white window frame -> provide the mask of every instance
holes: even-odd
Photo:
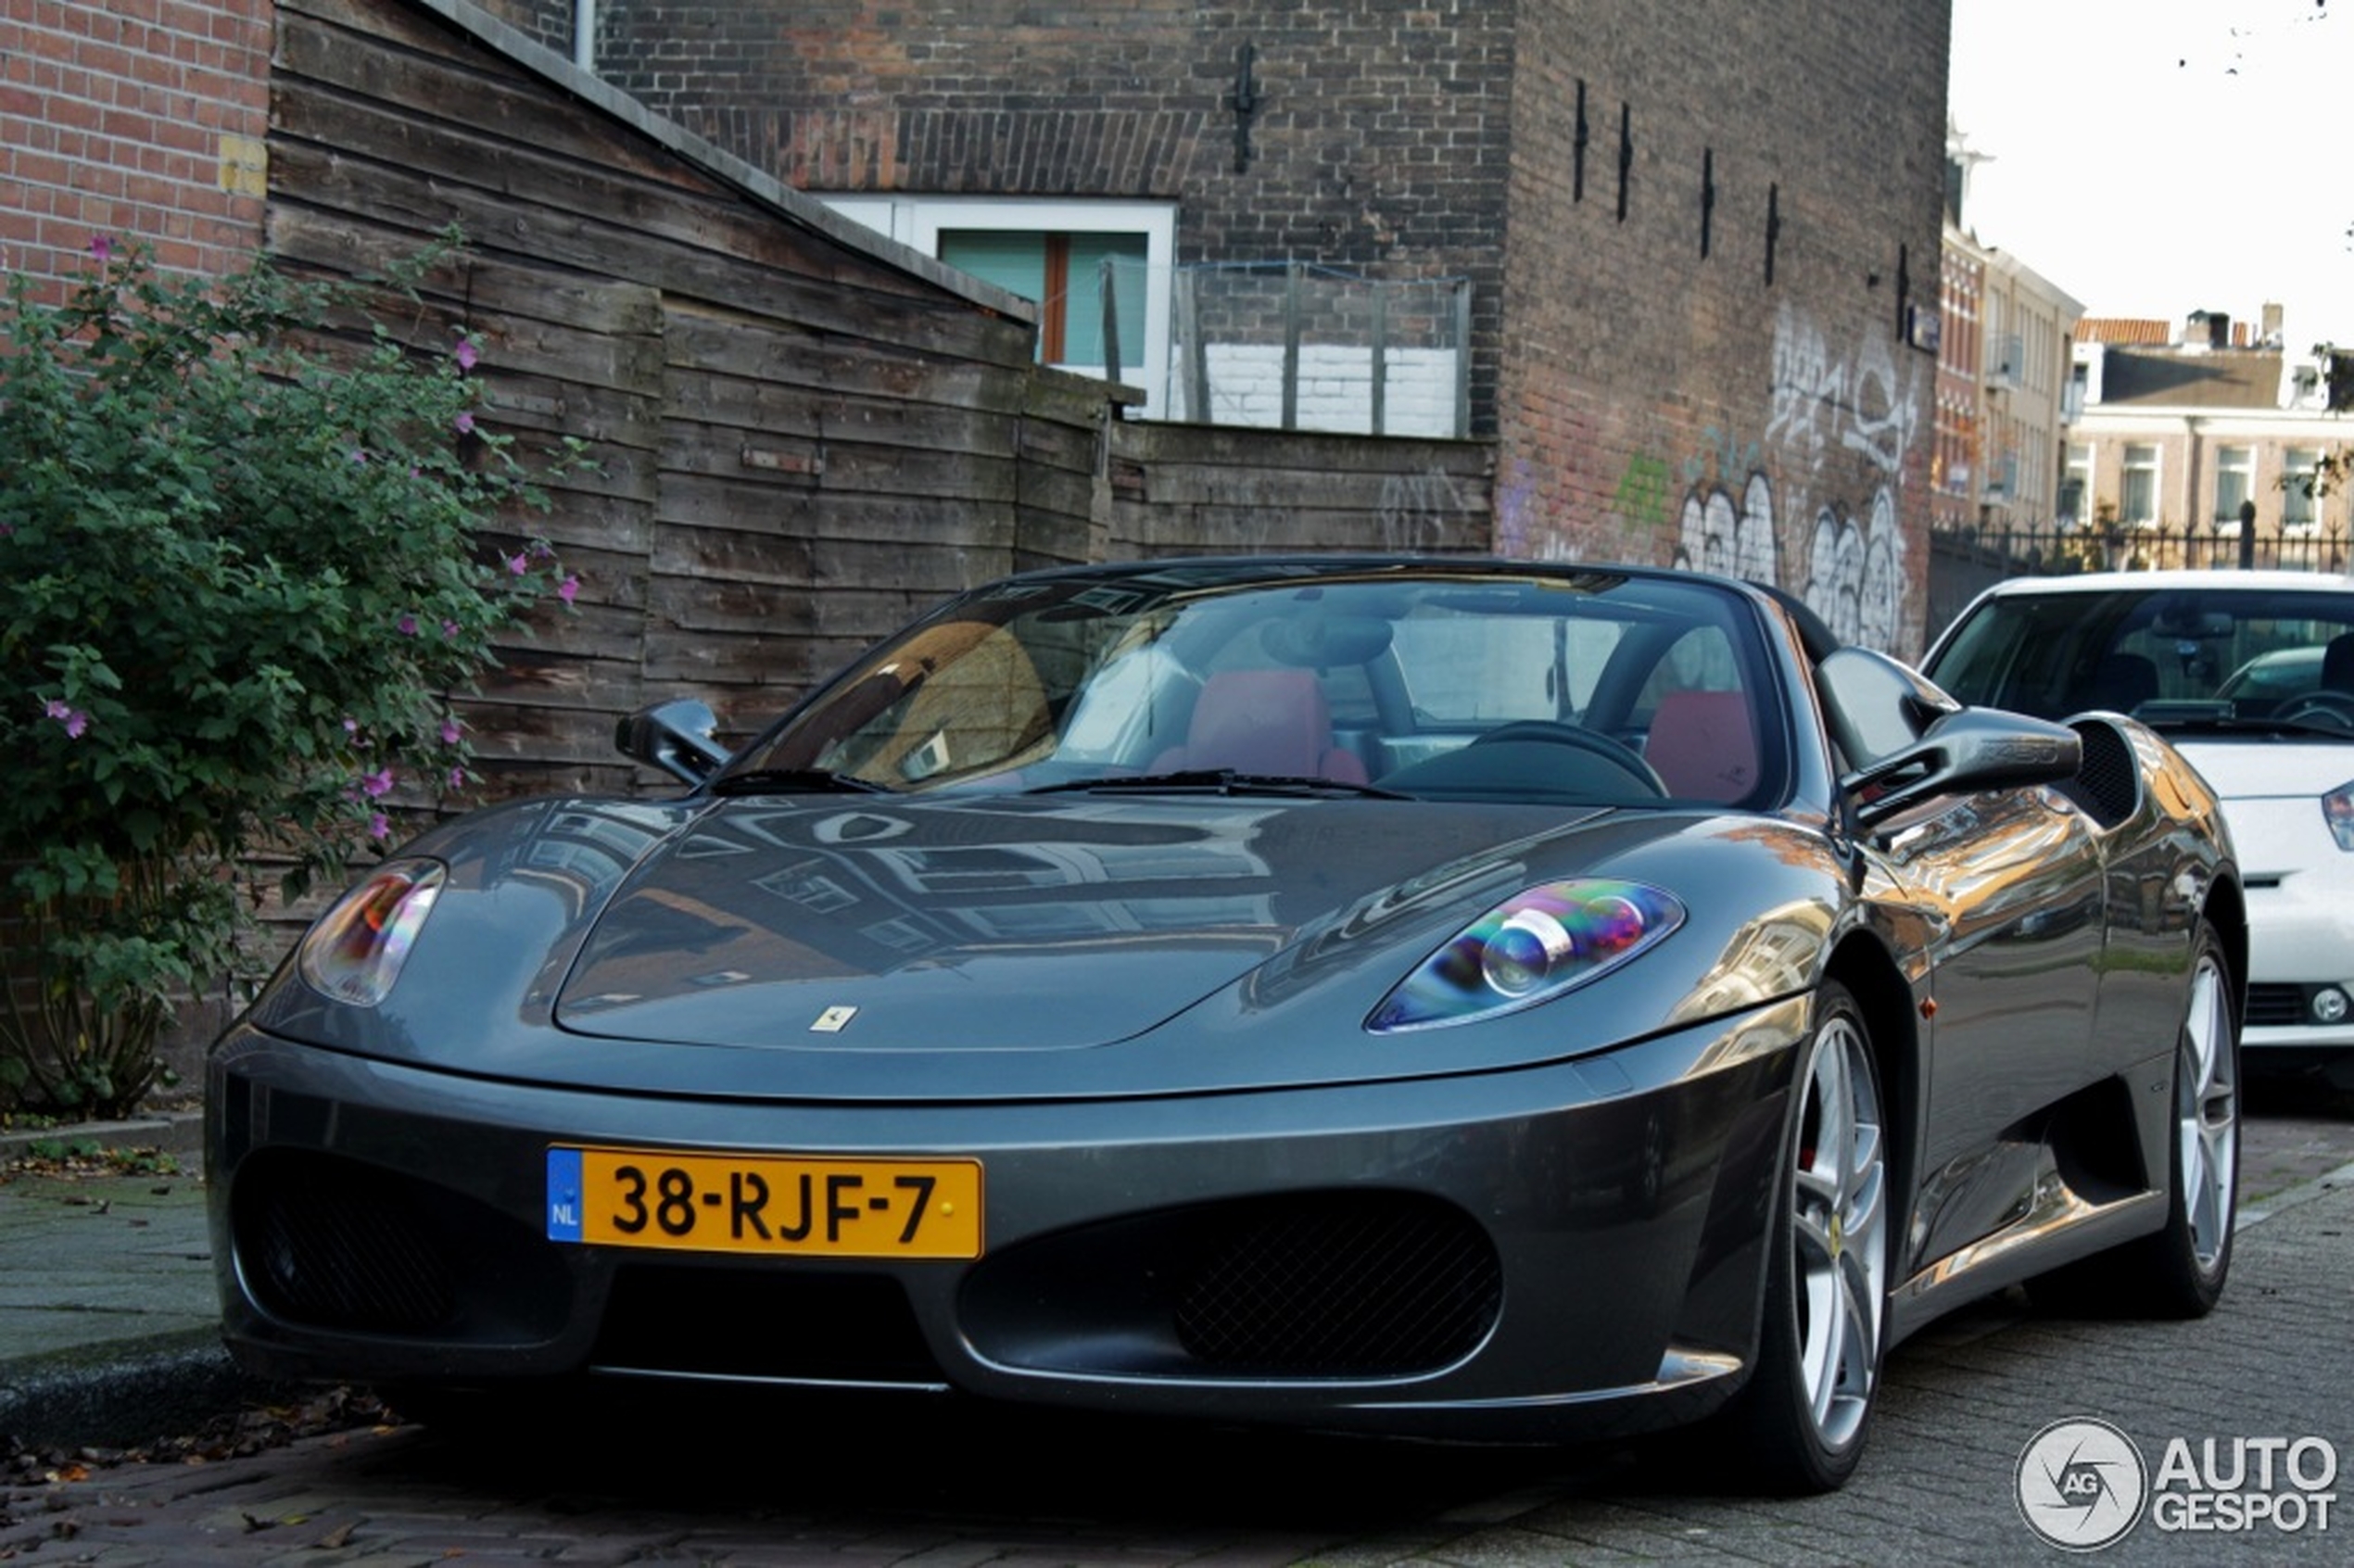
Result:
[[[1167,405],[1176,209],[1173,204],[1082,199],[1060,200],[1001,197],[905,195],[814,195],[837,212],[937,259],[942,230],[1139,234],[1145,237],[1145,343],[1122,346],[1121,384],[1141,387],[1146,394],[1144,414],[1156,418]],[[1057,367],[1101,377],[1105,367],[1072,363]]]
[[[2240,528],[2238,502],[2234,500],[2227,511],[2224,502],[2224,479],[2227,474],[2236,474],[2240,480],[2240,499],[2252,500],[2256,495],[2256,451],[2254,446],[2239,444],[2222,444],[2216,447],[2215,472],[2217,480],[2213,519],[2219,536],[2236,537]]]
[[[2321,451],[2317,447],[2284,447],[2282,451],[2283,478],[2282,488],[2282,530],[2283,534],[2310,534],[2318,529],[2321,509],[2320,498],[2305,494],[2299,484],[2300,476],[2311,476],[2318,473]]]
[[[2059,502],[2064,505],[2070,501],[2069,489],[2073,486],[2073,511],[2061,513],[2058,521],[2064,525],[2080,525],[2091,520],[2095,463],[2095,448],[2090,442],[2070,442],[2066,449],[2066,462]]]
[[[2124,445],[2120,459],[2121,462],[2118,521],[2121,526],[2145,529],[2157,526],[2162,508],[2163,451],[2160,444],[2153,442],[2132,442]],[[2128,514],[2131,477],[2145,467],[2148,475],[2148,511],[2146,515],[2137,516]],[[2145,465],[2136,464],[2135,453],[2147,452],[2148,460]]]

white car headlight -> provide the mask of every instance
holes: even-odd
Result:
[[[335,903],[304,937],[297,959],[302,979],[323,994],[354,1005],[374,1007],[389,994],[447,877],[446,866],[429,860],[386,862]]]
[[[2323,794],[2320,799],[2324,819],[2341,851],[2354,852],[2354,780]]]
[[[1494,907],[1434,953],[1391,992],[1367,1020],[1368,1030],[1386,1032],[1458,1024],[1537,1005],[1607,972],[1663,940],[1684,922],[1686,910],[1673,895],[1647,885],[1611,879],[1576,879],[1538,885]]]

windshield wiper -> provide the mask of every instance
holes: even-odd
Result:
[[[1303,798],[1339,796],[1404,801],[1413,797],[1366,783],[1322,778],[1247,774],[1229,769],[1195,769],[1140,775],[1111,775],[1044,785],[1023,791],[1029,794],[1121,790]]]
[[[885,786],[847,775],[814,768],[755,768],[723,776],[710,782],[706,792],[720,796],[778,793],[892,793]]]

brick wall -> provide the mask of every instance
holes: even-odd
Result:
[[[1804,596],[1844,635],[1909,656],[1923,639],[1936,356],[1906,342],[1906,306],[1937,310],[1947,7],[1943,0],[1762,6],[1724,0],[1626,6],[1603,0],[1529,0],[1515,45],[1510,241],[1503,308],[1508,351],[1500,398],[1499,544],[1535,556],[1684,561],[1778,583]]]
[[[598,68],[615,85],[793,185],[824,191],[1117,197],[1175,202],[1179,262],[1296,259],[1391,277],[1464,276],[1472,285],[1471,431],[1500,439],[1496,545],[1518,555],[1692,562],[1768,577],[1806,596],[1848,635],[1911,654],[1923,639],[1935,356],[1906,343],[1905,306],[1937,310],[1948,0],[1659,1],[1326,0],[1279,7],[1181,0],[978,0],[950,7],[874,0],[601,0]],[[569,43],[566,0],[504,0],[510,10]],[[1254,113],[1234,112],[1246,47]]]
[[[786,6],[761,0],[601,0],[598,70],[618,87],[796,187],[814,190],[1120,197],[1180,203],[1176,261],[1303,259],[1383,277],[1474,278],[1474,410],[1491,409],[1500,317],[1511,7],[1457,0],[1411,6],[1389,0],[1276,7],[1178,0],[1081,0],[946,8],[887,0],[817,0]],[[515,1],[549,29],[561,0]],[[1234,108],[1247,48],[1251,116]]]
[[[149,243],[167,270],[213,273],[233,268],[258,246],[264,204],[272,0],[12,0],[0,22],[0,265],[42,280],[75,274],[88,260],[94,237]]]

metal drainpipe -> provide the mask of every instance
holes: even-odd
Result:
[[[595,59],[596,0],[574,0],[573,16],[574,63],[579,70],[594,74],[596,68]]]

